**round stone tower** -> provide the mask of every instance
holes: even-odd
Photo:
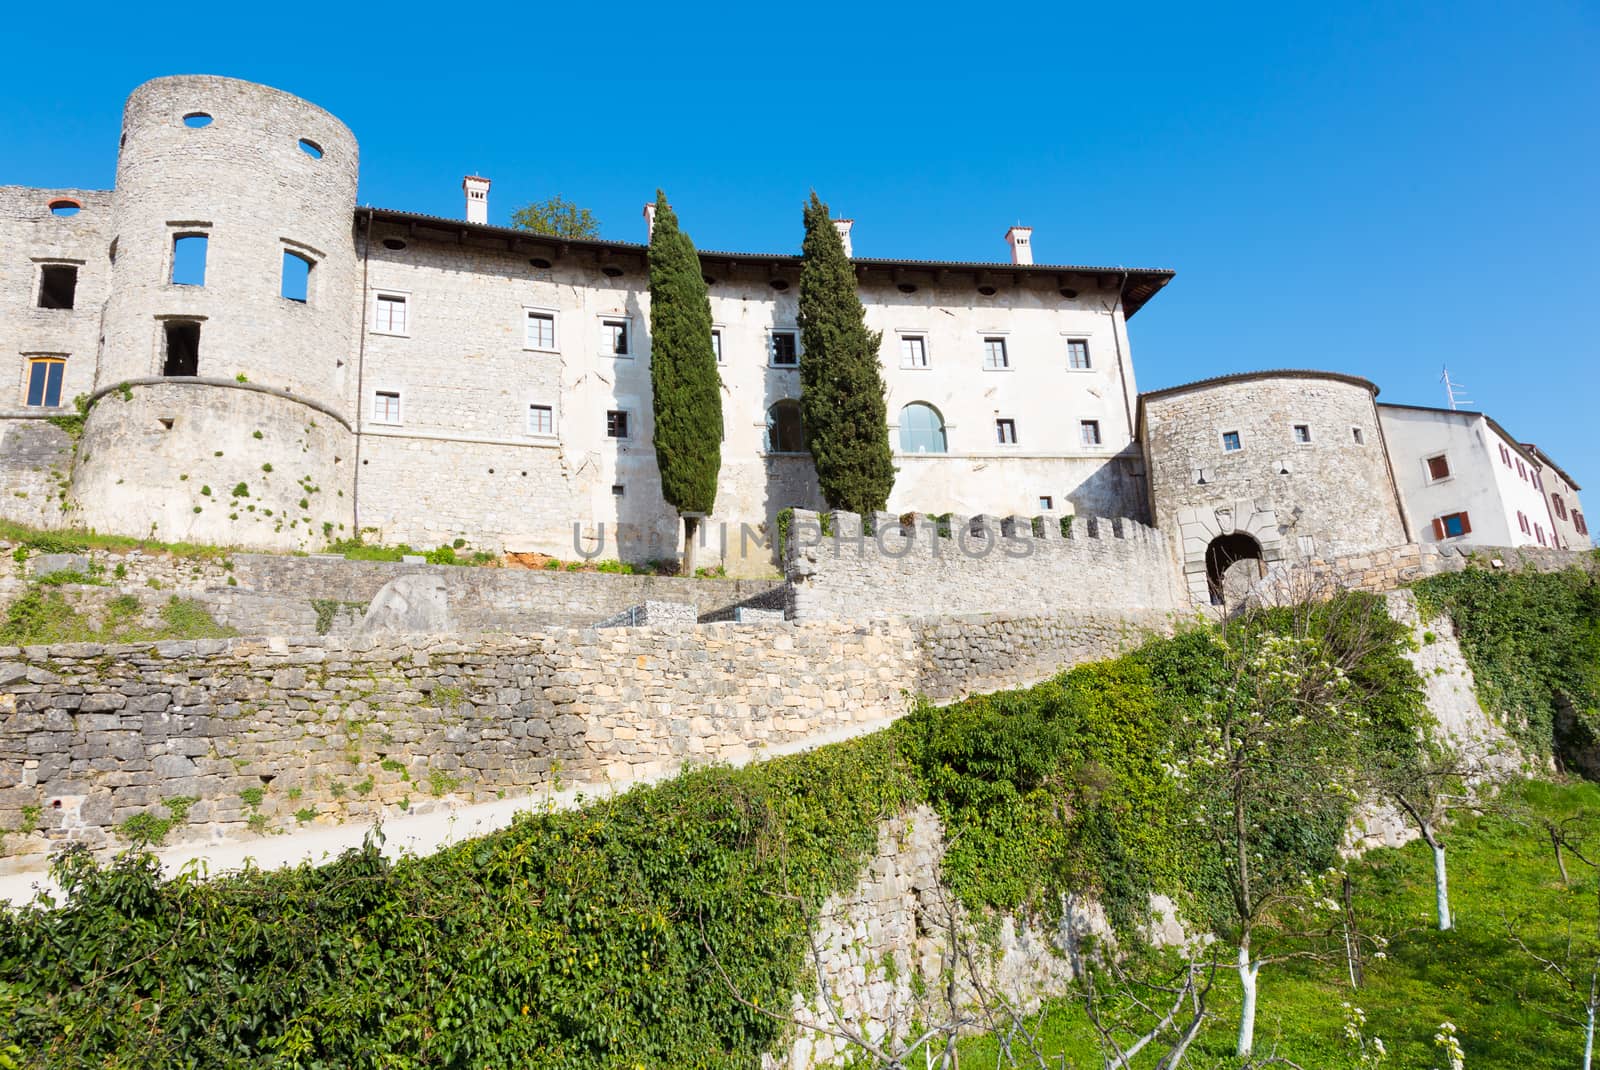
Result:
[[[110,294],[104,310],[97,380],[73,478],[73,500],[84,526],[161,538],[277,548],[313,548],[350,531],[353,459],[349,374],[359,319],[360,279],[352,231],[359,153],[353,134],[330,113],[273,88],[221,77],[183,76],[156,79],[137,88],[126,103],[114,198],[115,223]]]
[[[1144,394],[1139,399],[1139,431],[1148,475],[1152,517],[1172,541],[1192,598],[1198,603],[1217,602],[1230,569],[1238,564],[1248,580],[1276,561],[1297,562],[1398,545],[1408,541],[1375,407],[1378,388],[1368,380],[1342,374],[1311,371],[1277,371],[1224,376]]]

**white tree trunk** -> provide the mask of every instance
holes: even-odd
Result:
[[[1591,1070],[1596,1020],[1596,1006],[1592,1001],[1587,1008],[1584,1052],[1583,1057],[1582,1070]]]
[[[1450,909],[1447,877],[1446,856],[1444,846],[1435,844],[1432,848],[1434,860],[1438,925],[1439,931],[1448,931],[1454,927]]]
[[[1252,963],[1248,946],[1241,946],[1239,950],[1239,970],[1242,993],[1239,1030],[1236,1053],[1239,1057],[1247,1057],[1252,1053],[1257,996],[1257,977],[1260,967],[1259,961]]]
[[[696,549],[697,533],[700,521],[698,517],[685,516],[683,520],[684,528],[684,549],[681,570],[682,575],[692,579],[695,575],[696,561]]]

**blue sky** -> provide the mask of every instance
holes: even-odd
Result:
[[[491,220],[502,223],[516,205],[558,192],[595,210],[608,238],[642,240],[641,204],[661,185],[702,248],[773,251],[798,248],[801,201],[814,186],[839,214],[852,216],[860,256],[1003,260],[1005,227],[1030,223],[1039,261],[1174,268],[1179,275],[1130,325],[1139,384],[1147,390],[1227,371],[1306,366],[1368,375],[1391,401],[1441,405],[1440,368],[1446,362],[1476,403],[1600,495],[1596,297],[1600,287],[1600,5],[1238,6],[1222,12],[1144,4],[971,7],[839,5],[600,5],[277,7],[250,11],[79,6],[12,31],[0,69],[0,184],[110,187],[122,98],[144,79],[170,73],[216,73],[269,83],[310,99],[344,119],[362,144],[362,202],[450,216],[461,213],[460,175],[471,170],[492,177]]]

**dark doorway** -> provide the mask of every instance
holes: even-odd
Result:
[[[1236,532],[1218,537],[1211,542],[1206,551],[1206,572],[1211,604],[1222,605],[1224,601],[1224,578],[1231,566],[1240,561],[1255,560],[1255,579],[1265,575],[1265,568],[1260,543],[1248,534]]]
[[[165,354],[162,375],[167,376],[196,376],[198,372],[198,351],[200,336],[200,323],[192,321],[168,321],[165,326]]]

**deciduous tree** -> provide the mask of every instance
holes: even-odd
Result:
[[[600,225],[589,209],[580,207],[557,194],[545,200],[526,205],[512,212],[511,220],[513,227],[539,234],[566,238],[595,239],[600,238]]]

